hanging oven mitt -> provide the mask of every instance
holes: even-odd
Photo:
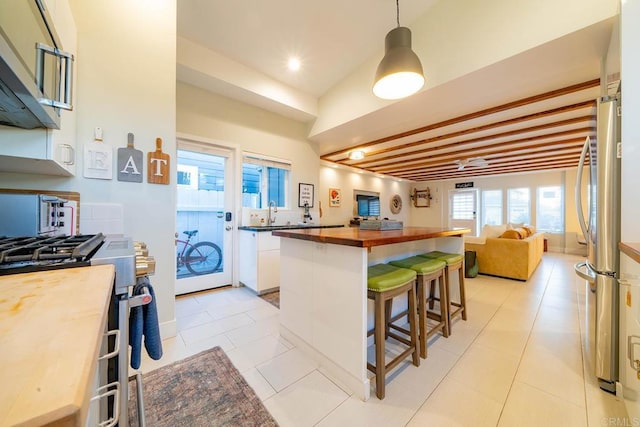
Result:
[[[132,296],[142,295],[146,286],[152,298],[150,303],[142,306],[132,307],[130,315],[130,330],[129,343],[131,346],[131,359],[130,363],[132,368],[137,369],[140,367],[142,340],[143,334],[145,348],[147,352],[152,359],[157,360],[162,357],[162,346],[157,313],[157,308],[154,291],[147,276],[138,279],[136,284],[133,289]]]

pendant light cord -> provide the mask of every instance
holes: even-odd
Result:
[[[397,12],[397,27],[400,27],[399,20],[399,0],[396,0]]]

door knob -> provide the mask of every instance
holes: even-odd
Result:
[[[232,229],[232,227],[228,225],[225,227],[226,232],[227,231],[233,230]]]

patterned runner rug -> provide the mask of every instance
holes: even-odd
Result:
[[[158,427],[235,426],[278,426],[253,390],[247,383],[220,347],[215,347],[198,354],[143,374],[143,388],[146,426]],[[129,402],[129,410],[130,426],[135,427],[139,426],[135,392],[132,391]],[[135,379],[130,384],[130,389],[135,391]]]
[[[278,308],[280,308],[280,293],[279,291],[276,291],[269,293],[259,296],[263,299]]]

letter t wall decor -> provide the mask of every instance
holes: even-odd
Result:
[[[156,138],[156,152],[148,152],[147,159],[148,163],[147,168],[148,173],[147,176],[147,183],[164,184],[168,185],[170,181],[170,156],[167,154],[162,152],[162,138]]]

